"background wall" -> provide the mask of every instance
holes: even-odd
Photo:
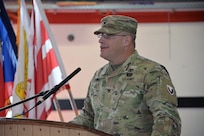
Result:
[[[203,55],[204,47],[204,22],[195,22],[193,23],[190,22],[186,23],[139,23],[136,42],[137,49],[140,55],[142,55],[158,62],[164,65],[168,70],[175,86],[178,97],[204,97],[203,87],[204,81],[204,60],[203,62],[204,54]],[[78,67],[81,67],[82,71],[69,81],[74,98],[85,98],[89,82],[95,71],[106,63],[106,61],[99,57],[100,49],[99,50],[98,38],[92,33],[101,26],[99,24],[56,24],[51,26],[51,28],[55,37],[61,57],[68,75]],[[204,124],[204,108],[192,108],[178,108],[182,121],[182,136],[202,136],[204,132],[203,128]],[[63,110],[64,121],[68,121],[74,118],[74,112],[72,111]],[[58,99],[69,99],[69,95],[65,90],[57,94]],[[48,119],[49,120],[53,120],[60,121],[56,111],[52,111]],[[74,41],[68,41],[66,37],[70,34],[74,35]]]

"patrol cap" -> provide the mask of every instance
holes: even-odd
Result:
[[[101,21],[102,27],[98,30],[93,33],[96,35],[101,33],[114,34],[124,31],[124,32],[128,32],[134,34],[136,34],[137,28],[137,20],[133,18],[127,16],[119,15],[111,15],[107,16],[101,19]]]

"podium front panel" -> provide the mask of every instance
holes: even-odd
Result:
[[[5,118],[1,118],[0,121],[0,136],[110,136],[110,135],[97,130],[74,124],[71,124],[63,122],[49,121],[41,120],[21,119],[15,119]]]

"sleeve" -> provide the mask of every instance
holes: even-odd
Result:
[[[177,110],[177,98],[175,90],[168,73],[164,67],[160,67],[155,70],[148,73],[145,79],[145,86],[146,94],[144,94],[144,97],[146,101],[147,106],[148,106],[150,111],[152,112],[153,120],[152,136],[159,136],[157,135],[167,136],[171,135],[172,136],[179,136],[181,132],[181,122],[179,114]]]
[[[92,108],[90,99],[88,93],[87,96],[84,101],[84,106],[81,111],[79,115],[77,116],[71,121],[69,123],[77,124],[89,127],[90,128],[94,128],[94,119],[93,110]]]

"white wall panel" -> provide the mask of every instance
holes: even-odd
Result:
[[[179,96],[204,96],[204,91],[203,87],[204,81],[204,49],[204,23],[173,23],[175,24],[171,24],[171,50],[172,54],[171,63],[170,70],[171,68],[172,77],[177,88]]]

